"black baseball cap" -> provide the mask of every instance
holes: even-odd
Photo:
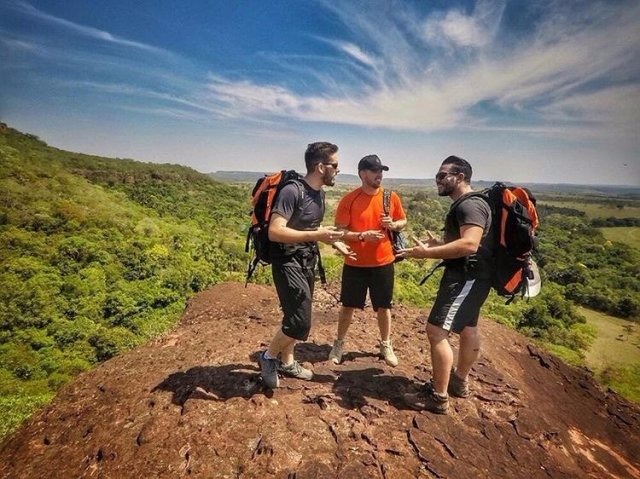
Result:
[[[367,155],[360,160],[358,164],[358,171],[367,170],[379,170],[388,171],[389,167],[382,164],[380,158],[376,155]]]

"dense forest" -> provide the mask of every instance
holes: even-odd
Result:
[[[175,325],[190,295],[223,280],[243,280],[248,257],[243,248],[249,216],[249,186],[220,183],[187,167],[103,158],[57,150],[34,137],[3,126],[0,130],[0,413],[0,438],[34,410],[47,402],[61,385],[96,364],[163,333]],[[574,209],[543,208],[538,261],[546,284],[540,297],[506,306],[504,299],[492,295],[482,314],[519,330],[541,342],[566,359],[578,362],[594,334],[574,307],[576,303],[621,317],[637,319],[640,314],[640,252],[624,244],[606,241],[595,225]],[[427,189],[402,193],[412,232],[439,231],[449,202]],[[426,307],[434,300],[439,274],[422,286],[417,285],[429,267],[424,262],[404,261],[398,265],[396,300]],[[324,260],[330,280],[339,278],[341,260],[327,250]],[[268,270],[260,269],[254,281],[270,282]],[[337,197],[339,191],[329,192],[329,199]]]

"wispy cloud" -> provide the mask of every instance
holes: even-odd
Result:
[[[607,88],[593,92],[578,94],[557,101],[541,110],[551,120],[571,120],[577,118],[593,123],[595,127],[600,127],[603,123],[612,125],[619,129],[637,134],[640,115],[640,85],[635,84]]]
[[[640,88],[640,4],[635,1],[608,3],[543,0],[533,3],[537,20],[527,22],[527,31],[510,37],[507,0],[478,0],[471,9],[447,8],[426,13],[410,2],[367,1],[367,8],[354,1],[315,0],[343,29],[333,39],[310,32],[309,40],[324,44],[312,54],[274,51],[255,52],[260,71],[250,65],[226,75],[201,63],[197,66],[164,49],[52,15],[23,1],[9,0],[2,6],[73,42],[47,42],[48,37],[37,30],[3,32],[0,48],[22,58],[38,57],[38,64],[84,72],[54,85],[111,95],[113,106],[193,121],[220,120],[247,120],[251,122],[318,122],[411,131],[431,131],[459,128],[509,131],[543,135],[629,134],[640,121],[637,100]],[[527,14],[526,8],[518,4],[518,14]],[[31,77],[50,73],[45,67]],[[80,37],[94,41],[74,42]]]
[[[210,79],[209,90],[232,117],[246,114],[287,117],[298,120],[340,123],[396,129],[431,130],[476,124],[483,121],[472,109],[482,102],[488,102],[508,115],[516,115],[525,110],[540,122],[562,110],[564,121],[598,120],[606,124],[617,118],[617,102],[609,111],[587,106],[597,103],[596,98],[621,99],[620,95],[598,93],[603,83],[638,82],[638,63],[640,47],[640,5],[612,5],[605,11],[596,3],[576,17],[552,10],[544,13],[533,32],[523,40],[509,47],[499,41],[499,26],[505,10],[505,1],[481,0],[469,16],[458,10],[437,13],[421,19],[411,12],[374,16],[344,5],[328,7],[342,19],[358,41],[331,40],[336,47],[361,64],[371,68],[371,75],[378,79],[371,88],[364,81],[341,90],[333,83],[326,83],[324,94],[306,95],[276,84],[259,84],[252,80],[230,81],[218,75]],[[636,110],[618,105],[625,110],[624,115],[640,120]],[[455,49],[474,49],[474,55],[456,55]],[[444,46],[454,51],[437,55],[437,49]],[[582,101],[586,102],[584,108],[568,108]],[[540,124],[532,122],[531,131],[540,131]]]
[[[74,34],[101,41],[121,46],[134,48],[157,54],[168,55],[173,55],[168,51],[154,46],[139,42],[129,40],[117,36],[105,31],[89,26],[81,25],[59,17],[54,16],[36,8],[27,2],[9,0],[5,6],[31,19],[40,21],[45,24],[63,29]]]
[[[372,68],[376,68],[376,60],[366,53],[358,46],[352,43],[342,41],[328,40],[328,42],[334,46],[339,50],[345,53],[350,57],[362,64]]]

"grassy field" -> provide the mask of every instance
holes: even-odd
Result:
[[[640,227],[609,227],[600,229],[606,239],[613,241],[624,243],[635,248],[640,249]]]
[[[600,371],[606,367],[618,363],[622,365],[640,363],[640,323],[620,319],[584,308],[579,308],[580,312],[587,318],[588,323],[596,327],[599,334],[585,357],[587,366],[596,371]]]
[[[552,201],[541,201],[542,204],[566,208],[570,208],[581,211],[584,211],[589,219],[598,218],[607,218],[611,217],[618,218],[635,218],[640,217],[640,206],[634,206],[626,205],[620,208],[619,208],[612,204],[589,202],[582,202],[575,200],[561,201],[556,200]]]
[[[587,322],[597,328],[598,334],[593,344],[587,353],[585,359],[585,363],[595,374],[597,378],[604,386],[609,387],[635,402],[640,403],[640,323],[621,319],[583,308],[579,308],[580,312],[587,318]]]

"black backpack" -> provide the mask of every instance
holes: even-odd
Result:
[[[535,198],[528,189],[518,186],[507,186],[503,183],[498,182],[482,192],[481,196],[488,200],[492,213],[492,227],[494,231],[494,238],[493,287],[499,295],[509,297],[508,304],[519,294],[523,297],[527,292],[527,279],[533,279],[533,273],[530,268],[532,256],[538,245],[538,240],[536,233],[539,223]]]
[[[247,284],[259,263],[265,265],[271,263],[270,251],[271,243],[268,236],[268,232],[272,208],[278,194],[287,183],[294,182],[299,182],[302,177],[295,170],[282,170],[270,175],[266,174],[257,180],[251,194],[252,209],[251,214],[251,222],[247,235],[245,247],[245,252],[254,251],[254,257],[249,261],[246,277]]]
[[[477,196],[487,201],[492,213],[492,225],[494,241],[492,263],[492,286],[499,295],[508,297],[507,305],[518,295],[524,296],[527,292],[527,279],[533,279],[533,273],[530,268],[533,253],[537,247],[538,241],[536,234],[539,222],[536,206],[536,200],[527,188],[516,186],[509,187],[500,181],[486,189],[466,195],[455,202],[452,206],[450,211],[454,211],[458,203],[470,197]],[[446,261],[442,261],[420,282],[421,286],[430,277],[437,268],[446,265]]]
[[[248,230],[245,247],[245,252],[254,251],[254,257],[248,262],[245,287],[259,264],[266,265],[272,263],[271,252],[271,241],[268,236],[269,225],[271,219],[272,209],[278,195],[284,186],[290,183],[297,183],[300,193],[299,208],[302,208],[305,190],[301,182],[303,177],[294,170],[283,170],[269,175],[266,174],[257,180],[251,194],[251,200],[253,208],[251,212],[251,223]],[[324,269],[318,252],[318,266],[321,282],[326,282]]]

